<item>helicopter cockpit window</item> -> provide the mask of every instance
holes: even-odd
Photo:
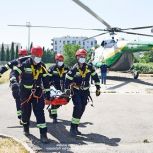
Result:
[[[116,43],[114,39],[110,39],[112,40],[106,40],[102,41],[101,46],[105,48],[109,48],[113,47]]]

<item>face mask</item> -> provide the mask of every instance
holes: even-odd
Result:
[[[41,62],[41,58],[39,57],[34,57],[34,62],[37,64]]]
[[[58,67],[59,66],[62,66],[63,64],[62,60],[61,62],[57,62]]]
[[[85,63],[85,58],[79,58],[78,62],[82,64]]]

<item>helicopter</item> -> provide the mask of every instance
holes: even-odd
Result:
[[[153,26],[136,27],[132,28],[125,28],[113,27],[100,17],[93,11],[87,6],[80,1],[78,0],[71,0],[81,7],[91,15],[94,17],[104,25],[106,26],[106,29],[89,29],[92,30],[102,31],[104,32],[89,38],[88,39],[99,36],[109,33],[111,37],[111,39],[104,40],[101,42],[101,46],[94,50],[93,61],[93,65],[96,65],[94,66],[99,67],[104,63],[108,66],[110,70],[115,71],[127,71],[132,73],[135,80],[136,79],[137,79],[139,75],[139,74],[136,70],[132,69],[133,64],[134,60],[134,56],[133,53],[137,52],[148,51],[153,50],[153,44],[149,43],[148,44],[142,43],[128,42],[127,40],[121,39],[115,39],[116,32],[117,33],[123,33],[127,34],[144,36],[153,37],[153,35],[144,34],[140,33],[130,32],[126,30],[134,30],[141,29],[152,28],[151,31],[152,33],[153,31]]]
[[[132,57],[134,57],[133,53],[136,52],[148,51],[153,50],[153,44],[149,43],[141,43],[130,42],[126,40],[122,39],[115,39],[115,35],[118,33],[122,33],[132,35],[142,36],[153,37],[153,35],[145,34],[134,32],[128,31],[130,30],[134,30],[151,28],[151,32],[153,32],[153,26],[134,27],[130,28],[126,28],[114,27],[109,24],[99,16],[92,10],[86,5],[79,0],[71,0],[78,5],[86,11],[105,26],[106,26],[106,29],[98,29],[80,28],[64,27],[60,27],[54,26],[56,27],[50,26],[33,26],[29,24],[30,25],[8,25],[10,26],[14,26],[27,27],[28,29],[33,28],[58,28],[69,29],[74,30],[72,29],[83,30],[91,30],[98,31],[102,32],[102,33],[95,35],[84,40],[84,41],[91,38],[96,37],[107,34],[110,34],[111,38],[109,39],[104,40],[101,42],[101,46],[94,51],[94,57],[93,64],[97,67],[99,67],[105,62],[111,71],[124,71],[131,72],[133,75],[134,79],[138,79],[139,73],[133,69],[132,69],[134,58]]]
[[[133,42],[133,43],[123,39],[119,40],[110,39],[102,41],[101,46],[94,51],[93,64],[94,65],[97,67],[99,67],[104,63],[108,66],[110,70],[115,71],[131,72],[133,76],[134,79],[137,79],[139,75],[139,73],[135,70],[133,69],[134,57],[133,53],[146,51],[153,50],[153,44],[142,44]]]

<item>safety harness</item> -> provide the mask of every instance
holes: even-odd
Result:
[[[89,87],[84,88],[84,80],[86,76],[89,71],[88,67],[86,64],[85,71],[83,71],[78,67],[80,66],[77,66],[77,70],[78,70],[82,78],[82,82],[81,85],[77,85],[74,83],[73,82],[70,86],[70,90],[71,89],[73,95],[74,90],[73,92],[73,88],[77,89],[80,90],[78,89],[85,90],[89,89]],[[91,103],[92,108],[94,105],[93,104],[93,100],[90,94],[91,93],[89,93],[87,101],[90,102],[91,101],[92,105]]]
[[[62,76],[63,78],[64,70],[64,66],[61,70],[61,72],[57,67],[56,69],[61,79]]]
[[[78,67],[80,66],[77,66],[77,70],[78,70],[82,78],[85,78],[88,72],[89,72],[88,67],[86,64],[85,71],[84,72]]]
[[[59,68],[56,68],[56,70],[60,78],[60,82],[61,91],[64,91],[63,84],[63,80],[61,80],[62,76],[63,78],[64,72],[65,72],[64,67],[60,70]]]
[[[35,94],[36,90],[35,88],[35,84],[41,72],[42,73],[43,73],[43,69],[44,69],[46,73],[47,71],[45,67],[41,65],[41,67],[37,70],[35,70],[33,65],[31,65],[32,72],[34,80],[34,83],[33,83],[30,96],[24,101],[21,103],[21,106],[24,105],[24,104],[29,102],[32,97],[37,99],[37,103],[39,98],[40,100],[41,96],[42,98],[43,92],[41,92],[40,96],[36,96]]]

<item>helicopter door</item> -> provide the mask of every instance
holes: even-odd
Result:
[[[112,40],[106,40],[102,41],[101,46],[105,48],[112,48],[116,43],[114,39],[110,39]]]

